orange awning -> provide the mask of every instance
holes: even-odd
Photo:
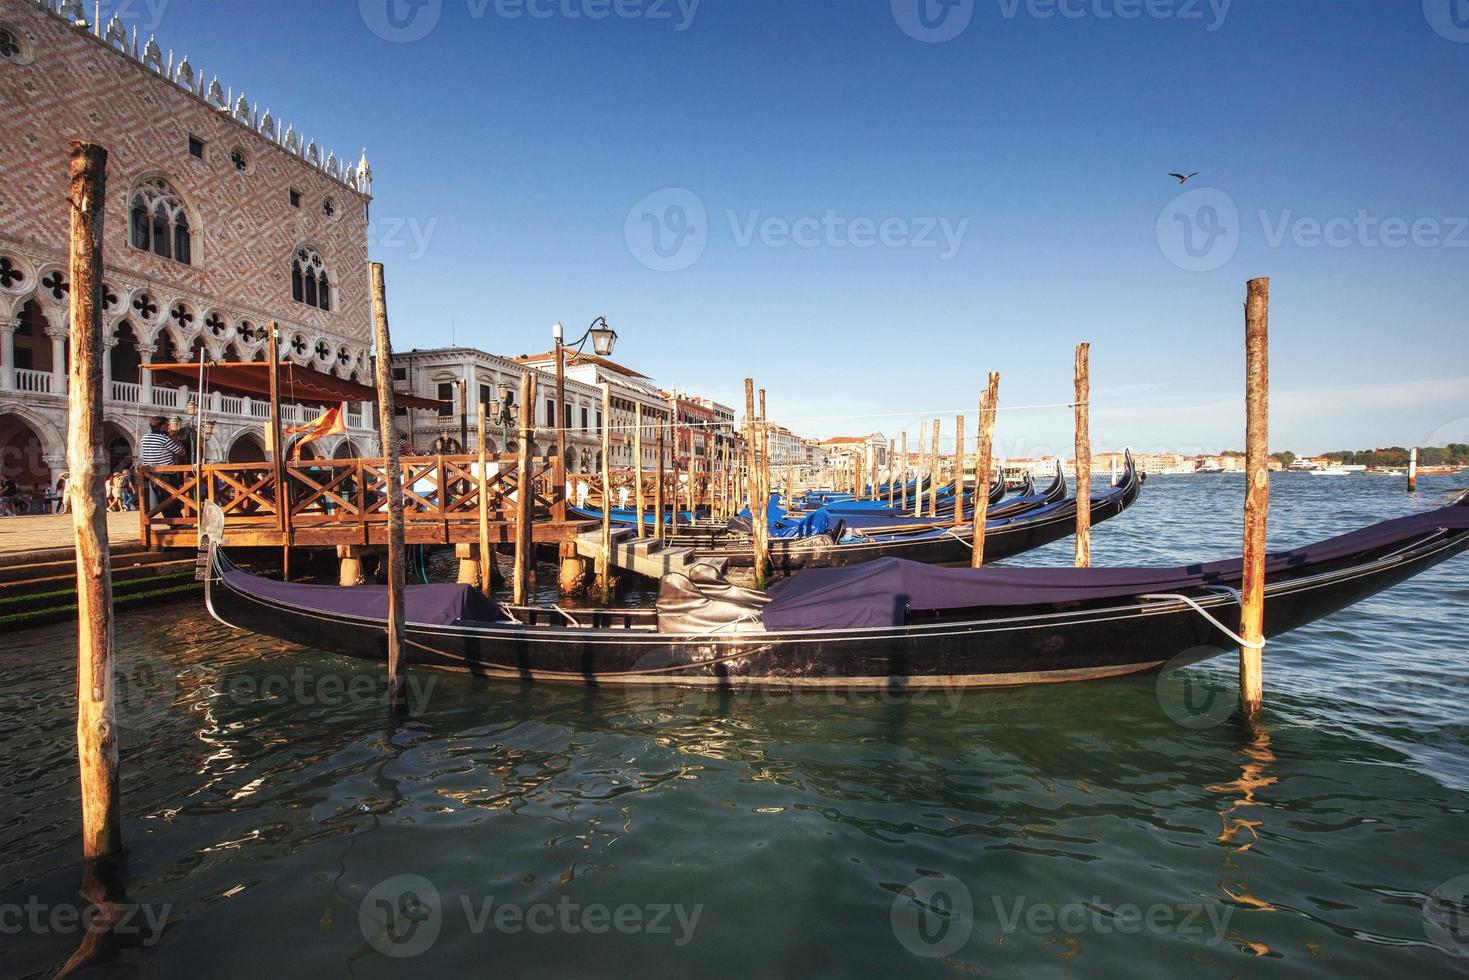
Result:
[[[279,368],[280,395],[282,402],[321,406],[329,406],[345,402],[377,402],[376,388],[297,365],[289,361],[282,361]],[[265,362],[228,362],[224,363],[206,363],[204,370],[204,391],[263,400],[269,399],[269,365]],[[200,367],[198,363],[142,364],[145,369],[153,371],[159,380],[195,388],[199,385]],[[444,403],[395,391],[394,405],[415,408],[437,410]]]

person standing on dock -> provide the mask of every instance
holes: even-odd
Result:
[[[169,421],[162,416],[155,416],[149,423],[150,430],[143,438],[140,445],[140,453],[144,467],[151,468],[175,465],[183,455],[184,449],[168,432]],[[163,504],[163,495],[157,487],[149,485],[149,509],[154,510]],[[158,478],[172,482],[170,474]]]

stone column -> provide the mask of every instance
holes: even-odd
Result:
[[[150,406],[152,402],[152,377],[153,373],[144,367],[140,367],[140,382],[141,386],[140,399],[140,406]],[[146,365],[151,364],[153,356],[156,350],[156,345],[142,343],[138,343],[137,347],[140,358],[140,365]]]
[[[112,351],[119,345],[119,339],[114,336],[109,336],[104,339],[104,347],[102,360],[103,372],[103,384],[102,397],[104,401],[113,401],[112,380]]]
[[[14,345],[14,334],[21,322],[18,318],[6,316],[0,316],[0,388],[13,390],[15,386]]]
[[[64,323],[59,326],[48,326],[45,330],[45,334],[52,342],[52,385],[51,390],[53,394],[62,395],[67,394],[67,343],[69,335],[69,327]]]

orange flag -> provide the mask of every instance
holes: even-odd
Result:
[[[335,434],[345,433],[346,429],[340,406],[334,406],[321,415],[300,425],[286,428],[283,434],[287,436],[301,434],[301,438],[297,440],[292,448],[292,456],[299,458],[300,449],[307,443]]]

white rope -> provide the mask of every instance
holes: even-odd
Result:
[[[553,603],[551,608],[562,615],[566,619],[570,622],[572,626],[580,628],[582,625],[577,619],[564,609],[557,604]]]
[[[1265,639],[1258,642],[1247,641],[1223,624],[1192,598],[1181,594],[1173,593],[1169,594],[1145,594],[1137,597],[1146,600],[1174,600],[1184,602],[1237,644],[1248,649],[1261,650],[1265,647]],[[1243,604],[1238,590],[1226,586],[1214,586],[1214,588],[1232,595],[1236,603]]]

